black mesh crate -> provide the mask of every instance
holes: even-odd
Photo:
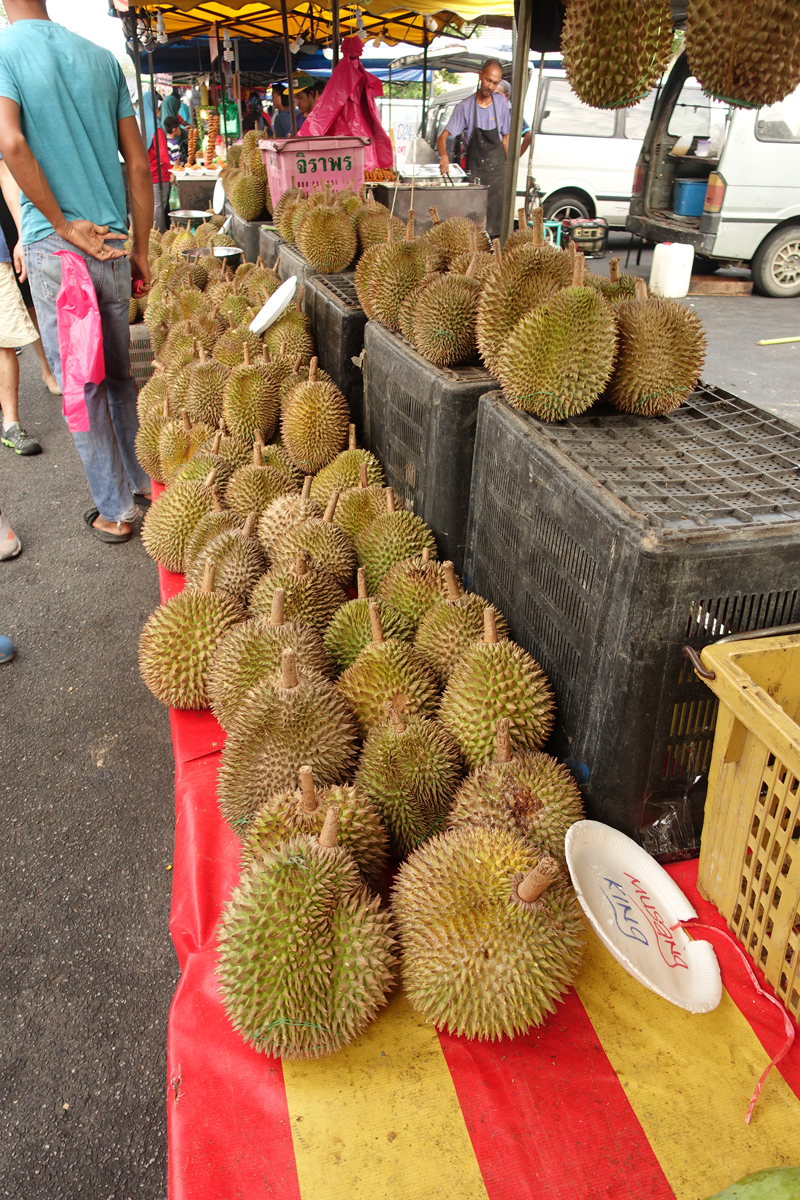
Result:
[[[550,749],[570,765],[583,788],[589,814],[634,836],[656,818],[661,819],[643,839],[650,850],[687,850],[696,842],[716,719],[716,701],[680,654],[686,643],[697,649],[728,634],[781,625],[800,619],[800,429],[723,391],[701,386],[681,408],[663,419],[639,418],[599,409],[567,422],[547,424],[514,409],[497,393],[481,399],[472,481],[465,575],[471,588],[492,600],[506,614],[514,636],[543,666],[555,688],[559,712]]]
[[[306,276],[304,306],[310,320],[321,366],[331,377],[347,398],[360,442],[364,437],[363,376],[361,366],[354,363],[353,358],[359,359],[364,346],[364,332],[367,320],[356,294],[353,270],[332,275],[315,274]]]
[[[229,200],[225,201],[225,215],[232,218],[228,233],[242,250],[244,261],[255,262],[259,253],[259,235],[261,226],[260,222],[244,221],[234,212]]]
[[[435,533],[441,559],[451,559],[460,573],[463,564],[473,451],[479,398],[495,383],[487,371],[475,362],[452,369],[440,368],[423,359],[403,337],[375,321],[368,321],[365,331],[364,378],[364,440],[367,447],[379,458],[401,504],[424,519]]]
[[[281,242],[278,273],[283,282],[291,276],[297,276],[298,287],[305,287],[307,276],[314,274],[314,269],[297,247],[285,242]]]
[[[149,328],[143,324],[129,325],[129,343],[131,372],[138,390],[152,377],[154,369],[154,355]]]
[[[259,237],[258,241],[259,253],[266,268],[273,268],[279,252],[285,245],[276,228],[262,223],[259,230]]]

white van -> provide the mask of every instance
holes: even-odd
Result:
[[[800,88],[780,103],[760,110],[735,108],[699,96],[685,56],[681,54],[671,70],[656,103],[638,161],[627,229],[656,242],[674,241],[693,245],[697,256],[711,265],[723,262],[750,266],[756,291],[766,295],[787,298],[800,296]],[[692,215],[675,211],[682,180],[698,180],[701,210]],[[677,156],[673,151],[680,138],[687,154]]]

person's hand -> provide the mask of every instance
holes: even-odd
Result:
[[[27,278],[27,271],[24,256],[24,252],[21,240],[19,240],[13,250],[13,258],[14,268],[20,283],[24,282]]]
[[[447,154],[440,155],[439,168],[442,176],[449,174],[450,164],[449,158]]]
[[[120,247],[112,247],[105,244],[111,240],[120,242],[124,241],[124,235],[109,231],[109,227],[97,225],[87,220],[77,220],[68,222],[56,232],[67,241],[96,258],[102,260],[113,260],[124,256],[124,250]]]
[[[150,290],[151,276],[147,254],[146,252],[136,251],[132,251],[129,255],[129,259],[131,267],[131,271],[132,285],[136,280],[140,281],[142,287],[136,294],[140,296],[147,294]]]

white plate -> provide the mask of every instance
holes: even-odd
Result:
[[[217,178],[214,189],[212,203],[214,213],[218,215],[224,211],[225,197],[225,191],[221,178]]]
[[[250,331],[258,335],[262,333],[279,319],[293,301],[297,288],[297,276],[291,276],[272,294],[259,312],[252,321],[249,327]]]
[[[598,936],[615,959],[645,987],[682,1008],[697,1013],[713,1011],[721,1001],[722,985],[717,956],[708,941],[690,939],[682,929],[670,929],[677,922],[698,916],[686,897],[664,869],[630,838],[610,827],[595,821],[579,821],[570,828],[566,837],[566,859],[580,904]]]
[[[228,234],[232,223],[233,215],[231,214],[226,220],[223,224],[220,230],[221,234]]]

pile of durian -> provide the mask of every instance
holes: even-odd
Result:
[[[201,292],[211,283],[218,281],[224,268],[221,259],[206,254],[189,262],[182,252],[203,247],[224,246],[235,246],[233,239],[220,231],[225,218],[210,213],[208,219],[202,222],[195,231],[187,228],[173,228],[162,234],[154,227],[150,232],[148,256],[152,285],[149,294],[139,297],[132,295],[129,304],[129,324],[144,322],[149,326],[154,350],[160,349],[172,321],[180,319],[177,308],[165,312],[164,302],[178,299],[184,291]],[[197,307],[197,297],[181,301],[188,312]],[[129,252],[132,247],[132,231],[123,248]]]
[[[241,877],[220,921],[218,978],[223,1001],[234,1027],[257,1049],[282,1057],[315,1057],[333,1052],[358,1036],[386,1002],[399,970],[410,1004],[430,1022],[464,1036],[493,1039],[521,1033],[540,1023],[575,977],[581,960],[581,921],[564,862],[564,834],[582,814],[579,792],[568,770],[542,751],[554,722],[554,692],[537,662],[510,639],[505,617],[481,597],[465,591],[450,562],[439,563],[434,535],[418,516],[397,507],[378,460],[356,444],[345,397],[319,370],[304,317],[293,311],[274,354],[240,324],[230,328],[205,302],[171,328],[159,353],[157,373],[139,394],[141,464],[166,486],[143,520],[142,541],[152,558],[185,576],[185,589],[154,611],[140,637],[140,668],[155,697],[178,709],[212,708],[227,735],[216,782],[221,813],[242,842]],[[387,867],[400,864],[387,907]]]
[[[258,144],[260,133],[252,130],[245,133],[241,144],[230,146],[227,153],[226,165],[221,174],[224,189],[234,211],[244,221],[254,221],[271,216],[273,208],[266,171]]]

